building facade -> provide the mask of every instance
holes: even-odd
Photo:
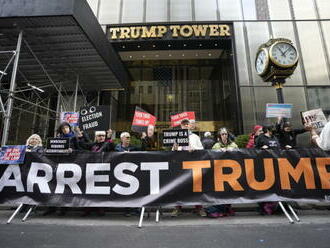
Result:
[[[179,24],[218,24],[229,23],[231,26],[233,46],[226,46],[224,40],[212,39],[200,39],[201,44],[185,43],[175,44],[170,40],[160,44],[161,38],[149,40],[147,46],[145,41],[133,42],[136,47],[129,47],[133,41],[122,38],[118,44],[108,35],[110,41],[115,45],[131,76],[130,92],[119,92],[116,98],[118,102],[118,122],[125,120],[128,116],[126,111],[132,111],[134,105],[138,105],[157,115],[160,121],[167,121],[168,115],[172,112],[191,110],[195,111],[202,131],[210,130],[215,131],[220,125],[229,125],[237,132],[249,132],[255,123],[267,124],[273,121],[265,118],[265,103],[277,102],[275,90],[269,83],[264,83],[257,74],[254,67],[256,53],[259,45],[271,38],[283,37],[292,40],[296,46],[301,59],[294,74],[286,80],[284,91],[285,102],[294,104],[292,124],[301,125],[300,112],[308,109],[321,108],[329,114],[330,107],[330,2],[325,0],[155,0],[88,0],[89,3],[105,32],[109,32],[110,28],[140,26]],[[149,47],[155,45],[155,50]],[[177,47],[173,50],[172,45]]]

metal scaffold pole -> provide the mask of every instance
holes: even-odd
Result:
[[[10,125],[10,120],[13,107],[14,99],[13,97],[16,86],[16,77],[18,66],[20,52],[21,48],[23,33],[23,31],[20,31],[18,38],[16,50],[15,60],[14,61],[12,75],[10,84],[10,88],[7,106],[5,118],[4,116],[4,125],[2,137],[1,146],[7,145],[6,144],[8,140],[8,137]]]

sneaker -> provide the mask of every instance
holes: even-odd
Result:
[[[171,217],[176,217],[182,214],[182,210],[179,208],[175,208],[171,213]]]
[[[201,209],[196,209],[197,216],[198,215],[202,217],[206,217],[207,215],[207,214],[203,208],[199,208]]]

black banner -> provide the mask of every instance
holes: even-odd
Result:
[[[110,106],[101,105],[99,106],[85,106],[80,109],[79,116],[79,128],[84,131],[88,130],[99,131],[104,131],[108,129],[109,128],[110,114]]]
[[[317,149],[285,150],[267,150],[241,149],[236,151],[220,152],[207,150],[188,152],[184,151],[172,152],[164,152],[94,153],[90,152],[74,153],[67,155],[46,155],[39,153],[27,153],[24,165],[6,165],[0,166],[0,204],[11,205],[20,203],[42,205],[76,207],[94,206],[111,207],[169,206],[180,205],[206,205],[236,203],[247,203],[265,201],[304,201],[317,202],[330,200],[330,153]]]

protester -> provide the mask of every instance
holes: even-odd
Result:
[[[129,133],[128,132],[124,132],[120,134],[121,143],[116,145],[115,150],[115,151],[120,152],[127,152],[138,151],[138,148],[134,146],[130,145],[131,137]],[[140,214],[140,212],[138,208],[126,208],[125,211],[125,216],[128,217],[132,215],[134,215],[136,216]]]
[[[187,119],[185,119],[181,121],[181,129],[188,129],[189,135],[189,145],[187,146],[179,146],[176,144],[173,145],[172,150],[175,151],[189,151],[191,152],[195,150],[202,150],[204,149],[199,136],[195,134],[191,131],[195,126],[190,124],[192,123]],[[182,214],[182,206],[176,206],[174,210],[170,213],[172,217],[177,217],[177,216]],[[197,205],[196,207],[195,205],[195,212],[200,216],[205,217],[206,213],[201,205]]]
[[[330,120],[324,127],[321,132],[320,135],[318,135],[316,129],[314,128],[311,129],[312,139],[317,145],[319,147],[323,150],[328,151],[330,150]]]
[[[259,136],[256,140],[256,145],[255,147],[260,149],[273,149],[280,148],[280,144],[278,140],[273,134],[273,127],[271,126],[265,126],[264,125],[263,130],[264,133],[259,135]],[[259,204],[260,212],[263,215],[271,215],[275,213],[279,204],[276,202],[261,202],[257,204]]]
[[[27,139],[26,144],[26,151],[29,152],[42,152],[43,150],[43,146],[41,137],[37,134],[33,134]]]
[[[280,145],[278,140],[273,134],[273,127],[271,126],[264,126],[262,130],[263,130],[263,133],[259,135],[257,139],[256,138],[256,143],[255,148],[264,149],[269,149],[280,148]]]
[[[212,136],[210,132],[205,132],[204,135],[204,137],[202,141],[202,146],[203,144],[204,149],[212,149],[212,148],[215,143],[214,138],[213,140]]]
[[[93,152],[107,152],[114,151],[114,144],[106,141],[106,132],[104,131],[96,131],[95,134],[95,138],[93,143],[85,143],[80,145],[84,147],[84,148]]]
[[[112,143],[113,143],[112,137],[113,133],[113,130],[112,129],[108,129],[106,132],[106,137],[105,142]]]
[[[246,148],[253,148],[255,147],[255,143],[258,136],[263,133],[262,128],[264,128],[260,125],[255,125],[253,129],[253,131],[249,136],[249,140],[246,146]]]
[[[129,133],[128,132],[124,132],[120,134],[121,143],[116,145],[115,150],[115,151],[120,152],[125,152],[138,151],[138,148],[134,146],[130,145],[131,137]]]
[[[204,149],[199,136],[191,131],[191,130],[195,127],[190,125],[190,121],[187,119],[185,119],[181,121],[181,129],[188,129],[189,135],[189,145],[187,146],[179,146],[176,144],[174,145],[172,149],[173,151],[176,150],[180,151],[184,150],[191,151],[198,150],[202,150]]]
[[[279,141],[280,144],[282,149],[289,149],[296,148],[296,139],[297,135],[301,134],[307,131],[308,131],[306,127],[305,128],[297,129],[292,129],[292,127],[291,123],[287,121],[283,121],[283,118],[279,117],[277,122],[276,129],[276,133],[278,137]]]
[[[79,145],[79,137],[73,132],[72,128],[68,122],[62,122],[58,128],[56,133],[56,137],[61,138],[69,138],[70,140],[70,148],[74,150],[80,150],[81,148]]]
[[[228,130],[224,127],[225,128],[221,128],[218,133],[218,141],[212,148],[212,150],[224,150],[222,151],[231,150],[237,148],[238,148],[237,144],[230,138]]]
[[[224,127],[219,130],[218,135],[218,141],[212,148],[212,150],[218,150],[223,151],[232,150],[238,147],[236,143],[230,139],[228,129]],[[231,206],[231,204],[220,204],[222,205],[217,205],[209,207],[206,209],[207,215],[208,217],[213,218],[224,217],[232,215],[235,215],[235,213]]]
[[[85,146],[88,146],[90,151],[95,152],[107,152],[114,151],[114,147],[113,143],[107,142],[106,141],[106,132],[104,131],[96,131],[95,134],[95,142],[91,144],[85,144]],[[94,210],[96,212],[98,216],[103,216],[105,215],[105,211],[104,208],[85,208],[83,213],[82,216],[87,216],[91,214]]]
[[[141,138],[142,145],[141,146],[141,150],[144,151],[153,151],[157,150],[157,143],[156,139],[154,135],[154,131],[155,127],[153,125],[149,125],[147,128],[147,132],[143,132]]]

